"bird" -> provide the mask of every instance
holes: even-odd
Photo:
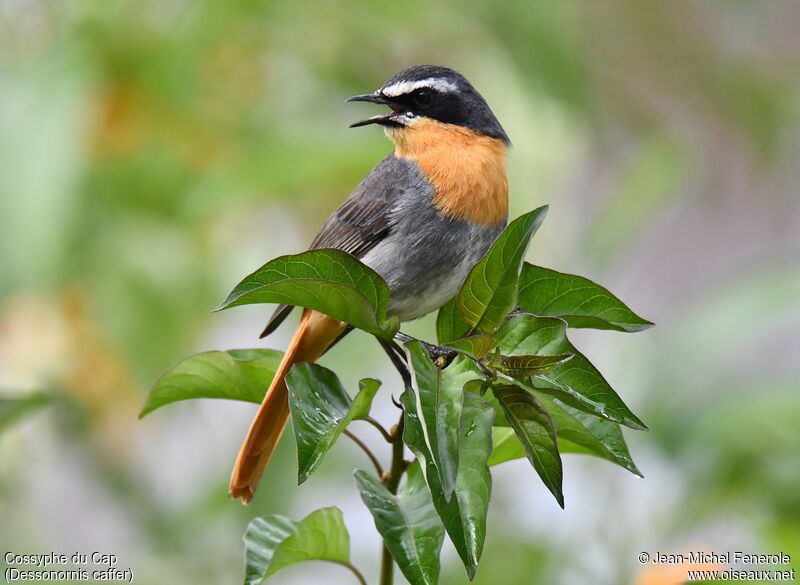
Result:
[[[389,316],[397,316],[401,322],[411,321],[436,310],[457,294],[472,267],[481,259],[506,226],[508,214],[507,152],[511,141],[485,99],[465,77],[453,69],[434,65],[416,65],[399,72],[373,93],[351,96],[346,102],[366,102],[387,106],[388,110],[354,123],[350,127],[380,125],[395,149],[378,163],[323,225],[309,249],[333,248],[349,253],[382,277],[390,288]],[[345,323],[315,310],[304,309],[298,326],[248,432],[236,460],[229,487],[230,497],[250,503],[270,458],[290,416],[285,378],[294,363],[316,361],[351,328]],[[267,335],[277,328],[294,307],[282,305],[277,308],[261,336]]]

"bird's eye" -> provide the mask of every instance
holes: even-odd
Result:
[[[429,89],[424,89],[424,88],[413,93],[412,99],[414,104],[420,107],[425,107],[431,104],[433,100],[433,92]]]

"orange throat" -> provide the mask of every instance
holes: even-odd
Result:
[[[387,135],[396,145],[395,156],[414,160],[435,188],[433,202],[445,217],[467,221],[471,223],[486,226],[495,226],[507,218],[508,210],[508,186],[506,174],[506,146],[503,141],[480,134],[464,127],[443,123],[423,117],[407,127],[387,129]]]

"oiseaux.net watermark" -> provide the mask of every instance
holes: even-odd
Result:
[[[5,553],[3,558],[5,566],[3,574],[6,583],[13,583],[22,581],[33,582],[53,582],[76,581],[99,582],[133,582],[133,573],[131,568],[119,566],[118,555],[99,552],[83,553],[77,552],[70,555],[55,553],[21,553],[10,551]]]
[[[638,554],[639,564],[674,566],[683,566],[686,571],[686,581],[735,581],[796,582],[796,569],[791,566],[791,556],[785,552],[771,553],[749,553],[742,551],[730,551],[721,553],[705,551],[692,551],[680,553],[644,552]]]

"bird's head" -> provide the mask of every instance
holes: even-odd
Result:
[[[509,144],[509,138],[482,96],[463,75],[450,68],[430,65],[417,65],[398,73],[373,93],[358,95],[348,98],[348,102],[361,101],[387,105],[391,111],[373,116],[350,125],[354,127],[376,124],[383,126],[391,138],[395,132],[400,132],[421,120],[427,119],[446,124],[456,125]]]

